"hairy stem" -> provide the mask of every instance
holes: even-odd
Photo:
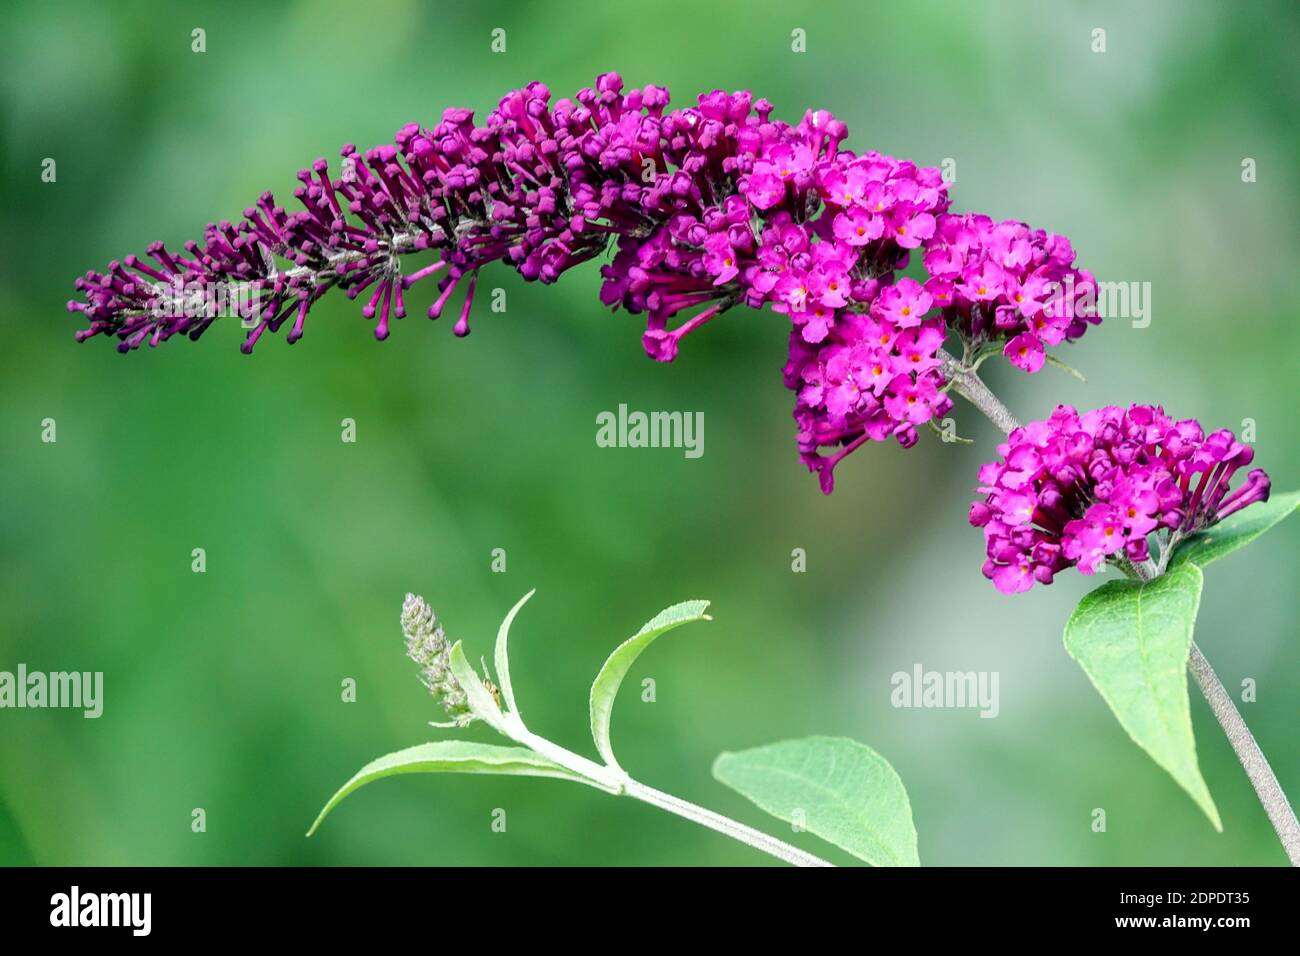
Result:
[[[807,867],[828,867],[834,865],[827,861],[759,831],[704,808],[632,780],[625,784],[625,791],[627,795],[714,830],[793,865]]]
[[[616,766],[604,766],[572,752],[528,730],[515,713],[502,714],[502,729],[510,738],[582,777],[593,786],[612,794],[630,796],[706,827],[793,865],[829,867],[831,863],[771,836],[707,809],[632,780],[626,773]]]
[[[972,367],[963,365],[941,348],[938,354],[943,363],[943,372],[953,384],[953,390],[966,399],[980,411],[997,427],[1006,434],[1020,425],[1010,412],[983,382]]]
[[[1223,729],[1251,781],[1292,865],[1300,867],[1300,824],[1270,765],[1216,673],[1197,645],[1193,643],[1190,650],[1189,669]]]
[[[1300,867],[1300,823],[1271,767],[1230,696],[1198,646],[1193,642],[1190,648],[1188,667],[1243,767],[1292,865]],[[944,363],[944,372],[953,383],[953,390],[965,398],[1006,434],[1018,427],[1019,423],[1006,407],[980,379],[974,370],[941,351],[940,356]],[[1167,555],[1162,555],[1159,569],[1150,561],[1133,566],[1139,580],[1150,580],[1167,565]],[[1177,542],[1171,541],[1167,551]]]

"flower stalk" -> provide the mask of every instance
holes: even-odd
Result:
[[[1188,667],[1243,767],[1292,865],[1300,868],[1300,823],[1273,770],[1220,679],[1194,641],[1190,648]]]

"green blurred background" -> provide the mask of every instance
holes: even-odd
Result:
[[[1059,400],[1088,405],[1150,400],[1219,428],[1256,420],[1259,458],[1280,489],[1300,485],[1296,393],[1300,17],[1295,4],[1131,3],[743,3],[459,4],[454,3],[10,3],[0,63],[3,504],[0,508],[0,668],[105,671],[105,716],[46,710],[0,711],[0,864],[758,864],[767,858],[657,810],[556,781],[420,776],[382,782],[349,799],[311,841],[302,834],[328,794],[371,757],[430,738],[437,713],[403,656],[396,616],[405,590],[423,592],[474,656],[488,653],[500,617],[526,589],[539,591],[514,627],[515,686],[533,728],[586,753],[586,689],[604,654],[667,603],[709,597],[716,621],[677,632],[642,658],[616,711],[614,736],[623,764],[642,780],[761,826],[783,829],[709,776],[716,753],[814,732],[860,738],[891,759],[910,790],[924,864],[1282,864],[1285,858],[1224,737],[1193,689],[1193,716],[1203,770],[1226,824],[1223,835],[1125,735],[1061,644],[1061,626],[1088,583],[1077,574],[1013,600],[981,578],[982,537],[964,522],[978,464],[992,455],[995,432],[959,402],[959,429],[977,444],[863,448],[839,469],[837,493],[825,499],[795,458],[781,321],[739,310],[690,339],[674,366],[656,366],[640,353],[640,320],[601,308],[594,264],[541,288],[502,268],[483,277],[508,293],[505,316],[480,308],[469,340],[421,318],[428,291],[383,345],[347,299],[327,298],[294,348],[269,337],[251,358],[239,354],[237,325],[123,357],[103,338],[78,346],[64,305],[76,275],[162,238],[175,247],[269,188],[288,201],[297,168],[349,141],[368,148],[411,119],[431,124],[449,104],[488,110],[505,90],[538,78],[564,97],[606,70],[670,87],[678,104],[716,87],[754,89],[792,121],[808,106],[829,108],[849,123],[850,143],[930,163],[956,159],[955,205],[1063,231],[1099,278],[1153,283],[1153,324],[1110,321],[1061,354],[1089,376],[1086,386],[1050,367],[1032,378],[990,362],[989,380],[1021,417],[1041,417]],[[1229,688],[1254,677],[1260,698],[1243,709],[1285,787],[1300,796],[1294,522],[1209,572],[1197,636]],[[597,448],[594,416],[617,405],[705,412],[705,454]],[[998,671],[1002,713],[891,708],[889,675],[920,662],[928,669]],[[635,694],[644,676],[656,678],[657,703]],[[357,420],[357,444],[340,442],[342,418]],[[1258,161],[1258,183],[1241,182],[1242,158]],[[57,420],[57,444],[40,442],[42,419]],[[507,573],[490,572],[491,549],[506,549]],[[43,158],[57,159],[57,183],[40,182]],[[207,53],[191,53],[192,28],[207,30]],[[207,549],[207,573],[190,572],[194,547]],[[807,573],[790,572],[794,547],[807,549]],[[1107,833],[1090,831],[1092,808],[1107,810]],[[207,833],[190,832],[194,807],[206,809]],[[1091,52],[1093,28],[1107,30],[1107,52]],[[792,29],[806,30],[807,53],[791,52]],[[358,681],[358,702],[340,701],[346,677]],[[507,833],[489,828],[494,808],[507,810]],[[506,30],[507,53],[488,49],[496,27]]]

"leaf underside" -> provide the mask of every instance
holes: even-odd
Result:
[[[516,616],[523,606],[536,593],[534,588],[524,595],[512,608],[503,620],[499,628],[494,651],[494,661],[501,692],[507,710],[518,715],[518,710],[514,695],[509,666],[508,645],[509,630]]]
[[[406,773],[476,773],[560,778],[586,783],[583,778],[525,748],[457,741],[438,741],[418,745],[388,754],[367,764],[333,795],[321,811],[307,835],[315,833],[327,815],[346,797],[364,785],[386,777]]]
[[[640,654],[659,636],[683,624],[705,619],[709,601],[691,600],[666,608],[643,626],[641,630],[614,650],[602,666],[593,683],[590,694],[590,716],[593,739],[599,753],[610,766],[617,767],[610,739],[610,726],[613,704],[624,677]]]

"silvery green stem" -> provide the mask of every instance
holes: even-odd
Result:
[[[963,365],[942,349],[937,353],[943,363],[943,372],[953,384],[953,390],[966,399],[980,411],[997,427],[1007,434],[1019,425],[1015,418],[979,377],[973,368]]]
[[[1249,777],[1292,865],[1300,867],[1300,824],[1271,767],[1217,675],[1197,645],[1193,643],[1190,650],[1189,668]]]
[[[833,864],[764,833],[714,812],[635,781],[619,768],[602,765],[572,752],[526,729],[515,713],[502,714],[502,725],[507,736],[542,756],[583,777],[592,785],[611,794],[630,796],[706,827],[793,865],[827,867]]]
[[[1243,767],[1292,865],[1300,868],[1300,823],[1271,767],[1230,696],[1198,646],[1193,642],[1190,647],[1188,667]],[[979,378],[973,369],[964,366],[946,352],[940,351],[945,373],[953,383],[953,389],[965,398],[1006,434],[1018,427],[1019,423],[1006,407]],[[1167,565],[1168,555],[1163,554],[1158,568],[1150,561],[1133,567],[1139,579],[1148,581]],[[1174,541],[1165,550],[1171,552]]]
[[[289,263],[283,248],[271,249],[260,247],[266,275],[251,281],[259,288],[273,287],[278,280],[292,281],[310,275],[313,287],[331,286],[337,279],[337,267],[375,255],[362,249],[346,249],[325,256],[325,265],[318,269],[310,266],[289,265],[285,268],[279,268],[282,263]],[[125,310],[121,313],[124,318],[148,314],[185,314],[186,306],[204,308],[202,299],[190,301],[192,293],[181,287],[155,283],[153,287],[158,299],[151,310]],[[381,248],[385,246],[389,257],[389,268],[394,275],[400,272],[399,257],[424,251],[416,248],[415,243],[419,234],[414,229],[396,232],[381,243]],[[245,318],[246,327],[254,327],[261,318],[260,313]],[[441,237],[443,233],[439,227],[432,227],[433,235]],[[212,318],[222,318],[220,310],[213,312]]]
[[[833,864],[768,835],[709,810],[629,779],[625,786],[625,794],[714,830],[793,865],[805,867],[829,867]]]
[[[564,768],[585,778],[589,783],[614,795],[622,795],[626,790],[627,775],[617,770],[594,762],[533,733],[516,727],[512,721],[517,715],[510,714],[505,717],[508,734],[512,739]]]

